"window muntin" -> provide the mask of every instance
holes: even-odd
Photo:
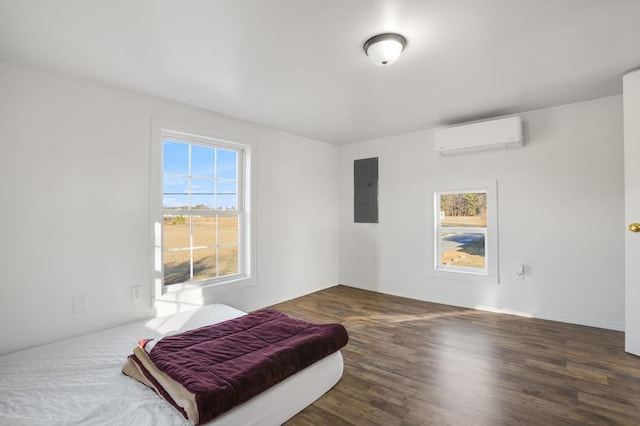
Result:
[[[460,191],[443,191],[435,193],[436,214],[435,218],[436,244],[435,269],[439,270],[464,272],[487,275],[488,271],[488,254],[487,245],[488,223],[487,190],[462,190]]]
[[[164,286],[195,283],[206,284],[236,279],[245,275],[243,233],[245,226],[245,213],[243,206],[244,149],[230,144],[204,142],[167,136],[162,138],[162,192],[163,210],[162,233],[162,265]]]

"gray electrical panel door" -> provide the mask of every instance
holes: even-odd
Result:
[[[365,159],[354,160],[354,223],[378,223],[378,157]]]

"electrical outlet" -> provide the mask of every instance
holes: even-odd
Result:
[[[72,297],[72,310],[73,314],[78,314],[87,312],[88,310],[87,296],[83,294],[84,295],[80,295]]]
[[[142,293],[141,295],[142,290],[142,286],[138,285],[139,286],[132,286],[131,289],[131,302],[134,303],[138,303],[141,301]]]
[[[525,266],[521,264],[519,264],[515,266],[514,270],[515,276],[516,278],[524,280],[525,272]]]

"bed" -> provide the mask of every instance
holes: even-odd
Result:
[[[90,334],[6,355],[0,356],[0,425],[44,425],[67,424],[105,425],[122,424],[151,425],[188,425],[192,424],[148,387],[122,373],[123,364],[140,338],[153,339],[240,317],[246,313],[225,305],[215,304],[188,311]],[[239,425],[280,425],[324,394],[338,382],[343,372],[342,354],[337,351],[279,383],[246,402],[217,417],[206,424],[212,426]]]

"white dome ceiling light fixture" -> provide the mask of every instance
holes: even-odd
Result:
[[[406,39],[402,35],[394,33],[384,33],[373,36],[364,43],[363,48],[370,60],[375,64],[381,66],[386,66],[392,64],[397,60],[404,49],[407,43]]]

